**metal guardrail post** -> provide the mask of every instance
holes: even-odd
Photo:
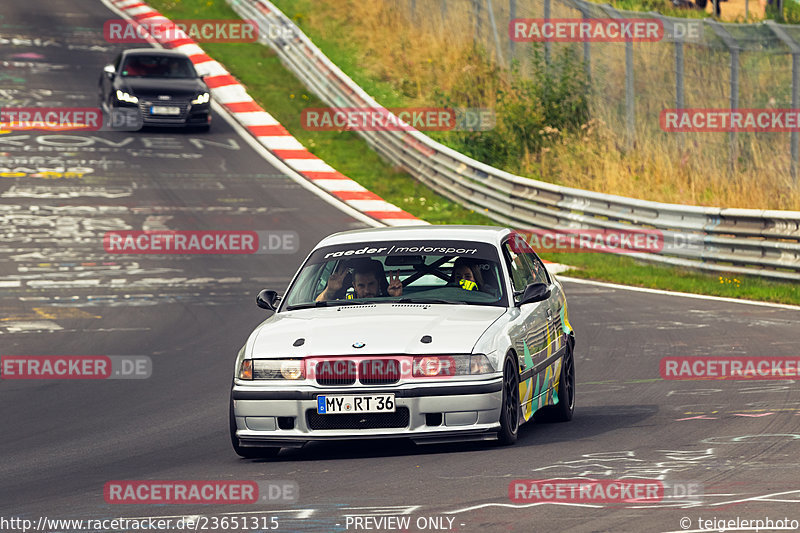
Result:
[[[480,39],[482,31],[481,0],[472,0],[473,8],[475,19],[475,32],[473,42],[477,44]]]
[[[597,6],[597,4],[590,4],[582,0],[557,0],[563,5],[571,8],[580,12],[583,21],[587,21],[593,18],[590,13],[590,6]],[[584,67],[587,79],[590,83],[592,78],[591,71],[591,54],[590,41],[587,39],[582,42]]]
[[[499,39],[498,30],[495,19],[493,11],[492,0],[486,0],[486,6],[488,14],[490,24],[492,28],[496,51],[497,56],[499,64],[503,65],[505,64]]]
[[[634,80],[634,67],[633,44],[630,40],[625,43],[625,68],[626,120],[627,142],[628,147],[631,148],[635,142],[635,103]],[[624,19],[624,17],[609,4],[601,4],[601,8],[607,12],[613,19]]]
[[[800,53],[792,53],[792,109],[797,110],[800,106]],[[796,128],[791,133],[791,175],[796,189],[799,183],[798,178],[798,145],[800,134]]]
[[[740,48],[731,49],[731,56],[730,61],[731,65],[730,86],[730,105],[732,110],[738,109],[739,105],[739,60]],[[736,166],[736,162],[738,155],[737,131],[730,131],[730,157],[731,175],[735,172]]]
[[[543,16],[546,25],[550,21],[551,15],[551,0],[544,0],[544,11]],[[544,42],[545,65],[549,66],[551,62],[551,43],[548,41]]]
[[[584,67],[586,71],[587,81],[591,84],[591,53],[590,44],[589,40],[584,40],[583,45],[583,51]],[[581,10],[582,15],[582,19],[585,21],[591,17],[585,10]]]
[[[511,21],[516,18],[516,0],[509,0],[509,20]],[[509,42],[510,64],[515,58],[515,47],[516,43],[514,39],[510,38],[511,37],[509,34]]]
[[[671,34],[674,46],[675,68],[675,103],[676,109],[685,109],[685,93],[684,70],[685,65],[684,54],[683,37],[677,38],[674,22],[669,19],[656,12],[651,11],[650,14],[655,18],[661,20],[664,27],[665,33]],[[678,147],[683,148],[684,141],[684,137],[683,133],[677,132]]]
[[[684,82],[684,50],[682,42],[677,41],[674,43],[675,51],[676,85],[676,109],[682,109],[685,107]],[[683,148],[684,142],[684,136],[682,133],[678,133],[678,143],[679,147]]]
[[[721,38],[728,48],[730,53],[730,109],[733,111],[738,109],[739,99],[739,56],[741,48],[738,43],[719,22],[712,20],[707,20],[708,23],[717,35]],[[738,155],[737,136],[737,131],[731,131],[729,135],[730,141],[730,171],[732,175],[736,167],[736,159]]]
[[[771,20],[767,20],[766,24],[777,37],[790,49],[792,57],[792,109],[797,110],[800,106],[800,46],[786,31]],[[790,170],[793,183],[797,188],[798,182],[798,167],[800,134],[795,128],[791,133],[791,168]]]

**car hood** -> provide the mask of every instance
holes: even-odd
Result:
[[[198,93],[208,91],[206,84],[200,78],[184,79],[142,78],[128,77],[130,78],[119,78],[119,83],[118,87],[122,90],[138,97],[151,97],[166,96],[187,98],[196,96]]]
[[[249,357],[284,357],[341,355],[471,353],[477,341],[487,328],[505,312],[505,308],[488,306],[454,305],[383,304],[379,305],[348,306],[277,313],[263,323],[253,332],[248,352]],[[421,337],[429,335],[433,342],[421,343]],[[299,337],[305,340],[302,346],[293,346]],[[354,343],[364,343],[363,348],[355,349]]]

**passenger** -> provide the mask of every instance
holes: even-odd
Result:
[[[452,274],[452,283],[461,287],[466,290],[481,290],[483,286],[483,279],[479,268],[475,263],[466,258],[460,257],[454,263]]]
[[[390,272],[389,281],[387,282],[383,264],[379,261],[370,259],[363,261],[356,261],[352,269],[353,277],[353,286],[355,293],[355,298],[394,297],[402,296],[403,287],[398,272]],[[351,270],[340,265],[339,269],[330,275],[325,289],[317,296],[316,301],[324,301],[338,299],[347,277]]]

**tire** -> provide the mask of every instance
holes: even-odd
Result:
[[[574,358],[571,345],[564,356],[561,373],[558,385],[557,392],[559,401],[556,405],[543,408],[534,415],[535,422],[555,423],[566,422],[571,420],[573,416],[575,404],[575,379]]]
[[[236,425],[233,407],[233,401],[231,398],[229,414],[229,427],[232,446],[236,454],[237,454],[241,457],[250,459],[263,458],[271,458],[277,456],[280,451],[280,447],[244,447],[240,446],[238,437],[236,435]]]
[[[520,409],[519,384],[519,371],[513,359],[507,358],[504,363],[503,378],[503,390],[501,411],[500,418],[501,429],[498,433],[498,442],[502,445],[512,445],[517,441],[519,428]]]

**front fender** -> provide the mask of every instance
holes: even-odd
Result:
[[[515,314],[519,314],[519,309],[517,307],[508,309],[487,328],[478,340],[473,348],[473,353],[481,353],[486,355],[489,359],[496,371],[502,371],[502,364],[507,353],[513,348],[511,338],[508,332],[508,327]]]

